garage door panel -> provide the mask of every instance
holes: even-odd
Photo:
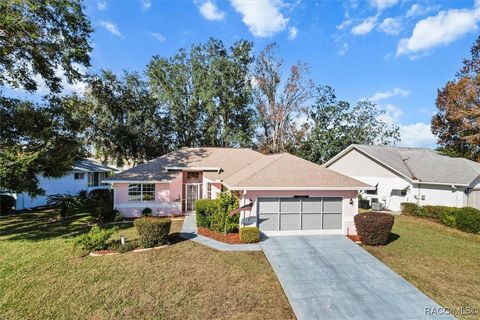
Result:
[[[322,228],[322,215],[318,213],[316,214],[308,214],[308,213],[302,215],[302,229],[305,230],[318,230]]]
[[[315,198],[306,198],[302,199],[302,212],[305,213],[320,213],[321,211],[321,198],[317,198],[319,197]]]
[[[301,204],[300,199],[296,198],[281,198],[280,201],[280,212],[283,213],[289,213],[300,214],[301,206]]]
[[[258,209],[260,213],[278,213],[279,207],[279,199],[277,198],[263,198],[259,200],[258,204],[259,208]]]
[[[327,230],[336,229],[341,229],[342,227],[342,213],[324,213],[323,216],[323,229]]]
[[[342,211],[342,198],[324,198],[323,201],[323,212],[332,213],[341,213]]]
[[[300,230],[300,214],[283,214],[281,215],[280,216],[280,230]]]
[[[278,229],[278,214],[261,214],[259,220],[259,229],[263,231],[277,231]]]

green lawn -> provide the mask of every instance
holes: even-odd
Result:
[[[395,224],[392,232],[397,239],[383,247],[364,247],[370,252],[418,288],[444,307],[468,307],[480,309],[480,235],[469,234],[450,228],[429,220],[402,215],[395,217]],[[457,316],[461,318],[468,319],[480,319],[480,314],[473,316]]]
[[[171,246],[161,250],[100,257],[82,256],[72,249],[74,238],[88,230],[86,224],[90,217],[77,213],[67,221],[54,223],[47,220],[54,212],[24,214],[0,219],[0,319],[50,319],[54,318],[73,319],[83,318],[96,319],[163,319],[222,319],[226,318],[247,319],[263,318],[293,319],[294,315],[276,277],[262,252],[238,252],[224,253],[203,246],[191,241],[184,241],[177,236],[183,221],[174,221],[172,225]],[[131,225],[124,226],[120,232],[128,238],[135,237],[135,231]]]

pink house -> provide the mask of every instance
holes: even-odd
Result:
[[[258,226],[265,234],[318,234],[323,233],[342,234],[356,234],[352,216],[357,214],[357,191],[373,188],[364,183],[287,153],[271,155],[264,155],[249,149],[231,148],[183,148],[118,174],[103,181],[111,184],[114,189],[114,207],[126,217],[139,217],[144,208],[151,208],[154,215],[180,215],[194,210],[195,201],[202,198],[214,198],[223,190],[232,190],[240,197],[240,206],[245,208],[241,213],[240,226]]]

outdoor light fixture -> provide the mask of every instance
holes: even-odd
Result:
[[[349,202],[351,206],[352,205],[354,204],[354,201],[351,197]]]

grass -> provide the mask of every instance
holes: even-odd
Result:
[[[0,318],[11,319],[49,319],[53,318],[72,319],[80,318],[99,319],[202,319],[262,319],[266,318],[293,319],[294,315],[275,275],[262,252],[220,252],[180,238],[178,234],[182,221],[172,221],[171,245],[161,250],[100,257],[82,256],[72,248],[75,238],[89,230],[86,224],[90,219],[87,215],[77,212],[66,221],[52,223],[48,220],[55,212],[48,211],[40,213],[16,215],[0,219]],[[124,224],[119,234],[125,235],[128,239],[137,237],[131,224]]]
[[[395,217],[395,223],[393,229],[394,241],[384,247],[373,247],[365,246],[364,248],[374,255],[410,282],[441,305],[448,308],[465,307],[475,308],[480,311],[480,236],[466,233],[450,228],[429,220],[401,215]],[[479,315],[458,315],[462,319],[478,319]]]

